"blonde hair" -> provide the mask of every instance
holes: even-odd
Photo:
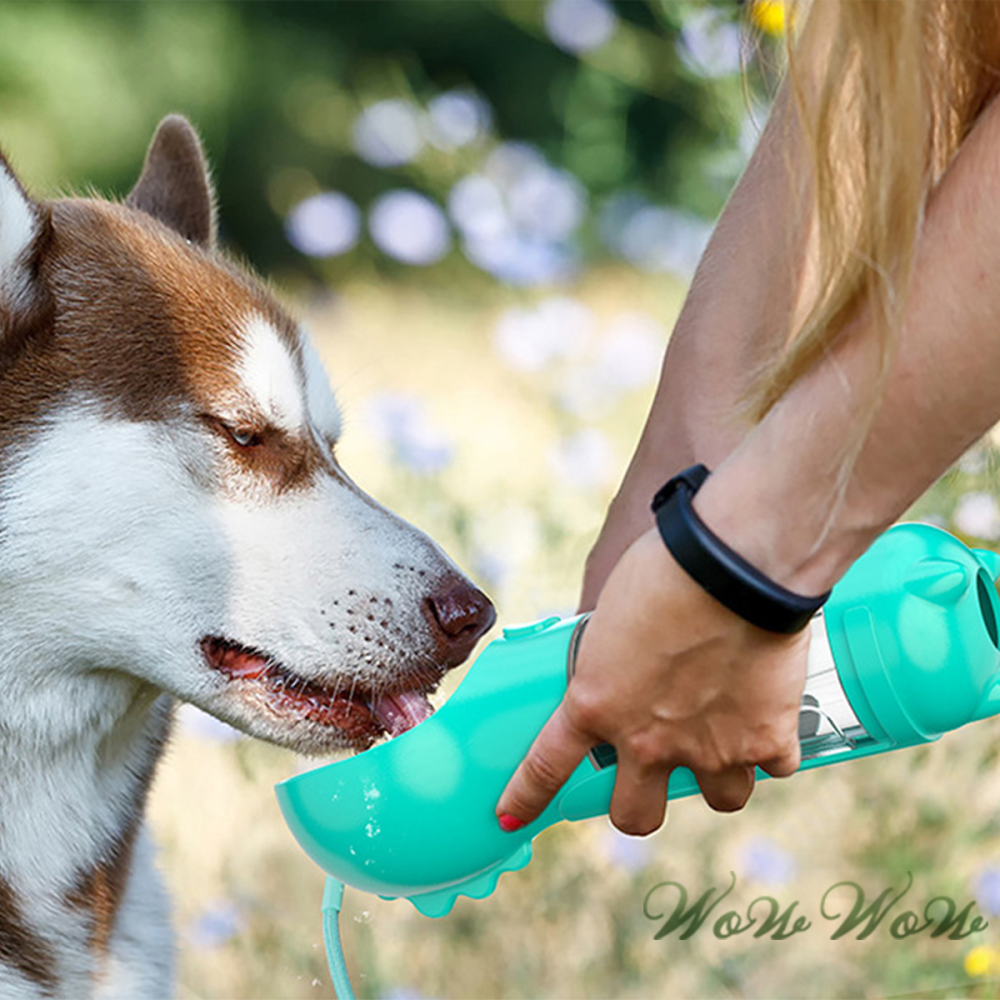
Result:
[[[900,325],[900,303],[909,280],[924,210],[930,193],[983,110],[1000,89],[1000,3],[987,0],[793,0],[789,16],[788,75],[812,168],[812,217],[815,227],[812,289],[803,320],[757,386],[751,406],[758,420],[850,327],[851,321],[865,312],[880,346],[881,371],[867,416],[872,419]]]

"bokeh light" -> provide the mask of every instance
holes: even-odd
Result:
[[[481,139],[490,131],[493,115],[489,104],[480,94],[464,90],[452,90],[436,96],[428,103],[426,125],[427,140],[437,148],[445,150],[459,149],[470,145]]]
[[[447,204],[449,214],[460,231],[469,239],[491,241],[509,233],[511,225],[500,188],[495,182],[479,173],[464,176],[452,187]]]
[[[421,152],[423,145],[419,111],[411,102],[400,99],[387,99],[369,106],[356,119],[352,135],[354,149],[358,156],[374,166],[384,168],[397,167],[410,162]]]
[[[579,259],[578,253],[573,247],[511,232],[492,238],[465,237],[462,246],[467,259],[502,282],[516,286],[540,286],[567,282],[576,272]]]
[[[545,27],[549,37],[556,45],[568,52],[577,54],[589,52],[599,48],[608,42],[614,33],[617,21],[613,8],[604,0],[550,0],[545,9]]]
[[[993,974],[1000,966],[1000,955],[995,948],[984,945],[977,945],[968,951],[963,961],[964,971],[971,977],[978,978]]]
[[[752,21],[756,27],[768,34],[777,37],[782,36],[786,31],[788,16],[785,0],[752,0],[749,6],[750,16]]]
[[[654,841],[649,838],[628,836],[609,824],[601,841],[607,857],[612,865],[631,873],[641,873],[655,858]]]
[[[187,927],[185,936],[189,944],[197,948],[214,949],[221,947],[241,932],[245,925],[245,920],[237,907],[231,902],[220,900],[211,904],[193,921]]]
[[[738,74],[742,67],[740,27],[719,8],[706,7],[692,13],[684,22],[678,49],[682,60],[688,68],[700,75],[711,78],[723,77]]]
[[[992,917],[1000,917],[1000,868],[995,865],[989,865],[981,870],[973,882],[973,891],[976,901],[985,914]]]
[[[557,359],[567,357],[580,350],[590,336],[594,325],[594,318],[590,309],[571,297],[555,296],[543,300],[534,308],[513,307],[507,310],[499,317],[494,333],[494,345],[501,358],[512,368],[525,371],[541,371]]]
[[[598,352],[597,363],[604,377],[610,384],[623,390],[633,390],[649,384],[657,377],[667,339],[666,331],[662,323],[651,314],[639,312],[625,312],[614,317],[602,338]]]
[[[602,238],[608,248],[635,266],[652,273],[670,273],[682,278],[690,278],[707,245],[712,229],[711,225],[692,213],[648,203],[643,197],[632,194],[623,194],[610,199],[603,207],[600,228]]]
[[[500,143],[489,155],[480,171],[468,175],[454,184],[448,199],[449,214],[462,235],[462,250],[473,264],[502,281],[516,285],[532,286],[564,281],[574,274],[580,253],[572,240],[587,214],[587,196],[580,182],[567,170],[554,168],[539,150],[527,143]]]
[[[967,535],[984,540],[1000,540],[1000,509],[994,496],[989,493],[981,491],[971,491],[960,497],[953,514],[953,521],[957,529]]]
[[[434,264],[447,255],[451,246],[451,234],[445,214],[435,202],[419,192],[398,188],[381,195],[371,206],[368,223],[373,242],[386,254],[405,264],[423,266]]]
[[[474,555],[473,561],[475,570],[493,588],[502,587],[512,575],[520,572],[534,560],[543,549],[543,528],[537,511],[523,504],[508,502],[495,509],[478,510],[472,519],[471,533]]]
[[[302,253],[312,257],[325,258],[341,255],[351,250],[357,243],[361,229],[361,213],[355,203],[343,193],[327,191],[307,198],[294,207],[286,218],[285,231],[289,242]]]
[[[554,168],[533,148],[524,144],[502,144],[490,157],[485,168],[486,176],[494,178],[504,192],[513,225],[519,232],[551,241],[567,240],[575,233],[585,216],[588,201],[583,186],[569,171]]]
[[[376,437],[389,448],[394,462],[399,466],[421,475],[432,475],[440,472],[450,464],[454,456],[455,447],[451,437],[431,421],[426,410],[426,405],[420,397],[409,393],[381,393],[369,398],[365,408],[365,421]]]
[[[759,882],[782,885],[790,883],[797,873],[798,866],[793,856],[786,850],[770,839],[758,837],[747,843],[741,853],[741,872],[746,878]]]
[[[607,487],[618,468],[615,452],[606,434],[597,428],[590,427],[582,429],[562,440],[550,450],[549,456],[552,472],[558,482],[575,486],[582,489],[594,489]]]

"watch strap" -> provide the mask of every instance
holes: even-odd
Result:
[[[698,464],[670,479],[655,495],[652,507],[661,537],[676,561],[706,592],[743,619],[765,630],[785,634],[801,631],[829,597],[829,592],[817,597],[806,597],[793,592],[771,580],[721,540],[701,519],[692,506],[693,497],[711,474],[705,465]]]

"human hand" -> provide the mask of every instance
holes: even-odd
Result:
[[[654,527],[629,547],[607,580],[582,639],[574,674],[563,700],[547,722],[501,796],[496,812],[526,824],[538,816],[589,750],[601,741],[614,744],[619,759],[610,813],[613,824],[628,834],[648,834],[663,824],[670,773],[677,765],[691,768],[709,805],[722,812],[742,809],[753,789],[755,765],[774,776],[787,776],[799,769],[798,715],[806,673],[808,631],[790,636],[770,633],[752,626],[715,601],[676,564]]]

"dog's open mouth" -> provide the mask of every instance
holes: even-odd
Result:
[[[321,725],[339,728],[352,742],[368,744],[384,734],[395,736],[411,728],[431,715],[434,710],[428,698],[436,686],[441,675],[417,677],[413,687],[403,690],[386,690],[376,695],[353,684],[346,689],[327,687],[297,674],[266,654],[224,638],[208,636],[201,641],[201,648],[209,666],[233,680],[259,686],[277,711],[290,713]]]

